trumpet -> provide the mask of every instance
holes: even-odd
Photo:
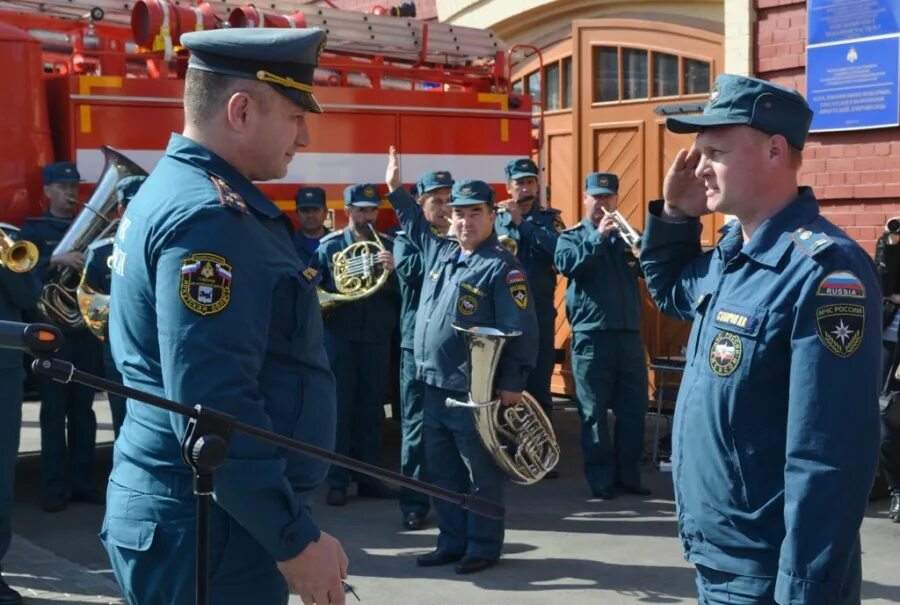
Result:
[[[18,273],[23,273],[32,270],[37,264],[39,257],[39,252],[35,244],[26,240],[15,241],[11,236],[2,229],[0,229],[0,265],[11,271]]]
[[[323,311],[328,310],[339,304],[363,299],[377,292],[387,281],[390,272],[382,268],[379,272],[377,254],[386,250],[374,226],[369,225],[374,237],[373,241],[358,241],[335,253],[332,258],[333,264],[333,278],[337,292],[333,293],[318,288],[317,293],[320,306]]]
[[[636,257],[639,255],[641,234],[629,224],[622,214],[617,210],[610,212],[604,207],[601,206],[605,216],[611,217],[624,242],[631,248]]]

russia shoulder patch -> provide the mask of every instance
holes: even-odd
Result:
[[[214,175],[210,175],[210,179],[216,187],[219,197],[219,202],[224,206],[234,209],[243,214],[249,214],[249,210],[247,205],[240,195],[236,193],[226,181]]]
[[[854,298],[860,299],[865,298],[865,290],[864,286],[859,278],[849,271],[837,271],[829,274],[822,280],[817,288],[816,295],[825,297]]]
[[[520,283],[524,283],[527,282],[525,274],[521,271],[517,269],[512,269],[507,275],[506,280],[509,285]]]
[[[224,257],[209,253],[195,253],[187,257],[183,258],[180,273],[180,297],[184,305],[193,312],[203,316],[218,314],[228,306],[231,296],[232,274],[230,265]]]

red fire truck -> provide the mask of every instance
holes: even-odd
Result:
[[[41,166],[55,160],[74,160],[85,181],[83,195],[87,195],[103,169],[102,145],[113,147],[149,171],[161,156],[170,133],[182,129],[181,97],[188,52],[178,46],[182,32],[222,27],[320,27],[329,34],[316,76],[317,95],[326,112],[310,121],[312,144],[295,157],[286,177],[263,187],[285,212],[294,209],[293,195],[299,185],[319,185],[327,191],[329,209],[342,208],[341,195],[345,185],[360,182],[383,183],[387,148],[393,144],[400,150],[403,180],[412,183],[425,170],[449,170],[457,178],[478,178],[494,184],[502,195],[503,167],[509,159],[533,154],[532,99],[509,91],[509,49],[489,31],[420,21],[415,19],[316,7],[293,0],[267,0],[264,10],[237,1],[138,0],[134,3],[109,0],[0,0],[0,61],[5,91],[0,97],[0,220],[15,224],[41,212]],[[379,220],[386,227],[394,218],[386,208]],[[336,223],[343,224],[343,213],[336,214]]]

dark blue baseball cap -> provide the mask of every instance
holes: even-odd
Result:
[[[609,173],[595,172],[587,175],[585,182],[585,192],[589,195],[595,196],[600,195],[616,195],[618,191],[618,178],[615,174]]]
[[[296,193],[295,198],[297,208],[326,208],[326,196],[324,188],[313,186],[307,187],[300,187]]]
[[[379,207],[381,204],[381,199],[377,187],[371,183],[364,183],[347,186],[344,191],[344,198],[345,206],[366,207]]]
[[[538,166],[529,158],[520,158],[507,163],[505,170],[508,182],[523,178],[530,177],[538,177]]]
[[[453,184],[453,180],[451,174],[446,171],[439,171],[435,172],[429,172],[420,176],[416,184],[416,191],[419,196],[432,191],[445,188],[451,188]]]
[[[180,43],[192,52],[187,67],[224,75],[267,82],[298,105],[315,113],[322,113],[321,107],[313,94],[313,78],[319,55],[324,48],[326,35],[321,29],[235,28],[190,32],[181,36]]]
[[[802,150],[814,115],[804,97],[794,90],[760,79],[724,73],[718,77],[701,116],[667,117],[666,125],[670,131],[681,134],[698,132],[703,129],[723,126],[744,125],[771,135],[783,135],[791,146]]]
[[[479,180],[462,180],[454,183],[451,192],[451,199],[450,206],[468,206],[480,204],[487,204],[493,208],[494,202],[494,190],[486,183]]]
[[[59,161],[47,165],[43,167],[42,172],[44,184],[65,183],[77,183],[82,180],[75,164],[67,161]]]
[[[115,187],[117,203],[126,207],[148,177],[146,176],[128,176],[118,181]]]

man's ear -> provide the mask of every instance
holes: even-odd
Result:
[[[248,123],[250,110],[253,100],[249,93],[245,91],[236,91],[229,99],[226,108],[226,119],[230,127],[238,132],[243,132],[246,128]]]
[[[790,162],[791,160],[790,146],[786,139],[783,135],[777,134],[779,135],[772,135],[768,140],[767,157],[771,160],[777,162]]]

